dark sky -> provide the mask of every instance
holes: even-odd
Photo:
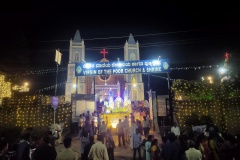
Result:
[[[185,4],[181,3],[168,5],[155,2],[141,1],[117,1],[81,2],[83,1],[73,2],[67,1],[61,2],[25,1],[16,3],[11,1],[10,4],[3,5],[0,14],[1,23],[0,28],[1,42],[0,40],[1,51],[0,68],[8,72],[17,71],[19,73],[31,69],[46,69],[55,67],[54,59],[55,49],[59,48],[63,55],[63,63],[61,67],[66,67],[68,60],[69,41],[74,35],[78,28],[82,38],[85,39],[86,55],[86,61],[96,61],[102,58],[100,54],[100,48],[107,48],[108,52],[107,58],[111,60],[123,59],[123,45],[131,32],[140,45],[140,55],[141,59],[154,59],[159,56],[169,59],[173,68],[177,67],[206,66],[223,63],[225,51],[232,55],[234,62],[239,63],[240,43],[240,14],[236,4],[219,3],[211,4],[194,2]],[[208,70],[200,71],[189,71],[182,70],[178,71],[172,71],[171,78],[193,79],[213,72]],[[54,80],[54,75],[47,76],[38,76],[34,80],[35,89],[49,84],[40,84],[39,80],[50,79]],[[66,73],[61,73],[59,78],[61,82],[66,81]],[[109,49],[109,46],[114,46],[119,49]],[[30,78],[26,76],[20,79],[28,80]],[[159,79],[153,79],[152,81],[158,83]],[[101,40],[95,38],[107,38],[109,39]],[[108,38],[109,37],[123,37],[121,38]],[[92,49],[95,47],[99,47],[99,49]],[[167,76],[163,74],[159,76]]]

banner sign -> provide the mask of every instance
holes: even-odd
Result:
[[[85,63],[76,63],[75,66],[75,75],[78,76],[88,76],[105,75],[124,74],[139,74],[158,73],[165,73],[170,71],[169,63],[168,59],[161,59],[159,60],[149,60],[129,61],[123,61],[105,62]]]
[[[52,99],[52,105],[55,111],[57,109],[58,105],[58,97],[53,96]]]

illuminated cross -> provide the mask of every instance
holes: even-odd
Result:
[[[225,58],[227,61],[229,57],[229,55],[226,51]]]
[[[108,52],[104,49],[99,53],[103,54],[103,55],[105,59],[105,56]]]

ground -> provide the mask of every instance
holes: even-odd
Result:
[[[133,156],[133,151],[130,147],[129,144],[131,143],[127,142],[125,147],[121,146],[122,147],[118,147],[118,138],[116,134],[113,134],[113,138],[117,147],[115,148],[114,153],[115,160],[132,160]],[[78,152],[79,158],[80,156],[80,142],[79,138],[78,133],[74,133],[70,135],[72,138],[72,149]],[[161,142],[161,138],[159,134],[155,131],[152,131],[151,129],[150,134],[154,135],[154,138],[157,138],[159,142]],[[63,144],[61,144],[57,146],[56,147],[57,152],[64,148]],[[143,148],[141,151],[141,155],[143,156]],[[96,140],[96,134],[94,139]]]

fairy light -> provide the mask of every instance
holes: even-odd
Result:
[[[45,127],[50,127],[52,122],[53,122],[53,109],[49,103],[48,101],[44,101],[48,103],[42,103],[43,101],[42,100],[46,98],[48,100],[52,98],[49,96],[16,96],[11,98],[5,99],[3,101],[3,105],[0,105],[0,126],[6,125],[19,126],[24,127],[22,128],[31,127],[40,127],[38,126]],[[64,96],[60,96],[60,103],[58,108],[56,111],[58,118],[57,120],[64,123],[66,127],[70,128],[69,127],[71,122],[71,116],[72,112],[71,110],[71,106],[69,103],[65,103],[64,98]]]
[[[172,90],[174,93],[173,101],[173,105],[175,106],[174,110],[177,116],[176,117],[178,120],[180,127],[186,126],[187,119],[195,114],[198,116],[200,121],[203,121],[204,117],[208,116],[213,119],[214,124],[218,126],[221,130],[233,134],[240,133],[236,126],[240,126],[240,106],[239,108],[240,97],[239,99],[240,94],[234,87],[232,83],[224,85],[219,83],[215,83],[211,84],[204,82],[190,82],[182,80],[176,80],[178,81],[173,81]],[[183,97],[180,99],[179,97]]]

